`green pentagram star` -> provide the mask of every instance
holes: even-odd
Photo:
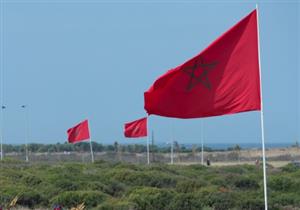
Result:
[[[194,62],[193,66],[189,66],[184,68],[183,71],[189,75],[190,75],[190,79],[187,88],[188,91],[192,90],[196,85],[200,83],[205,87],[210,90],[211,88],[211,84],[208,78],[208,74],[217,64],[217,62],[208,63],[204,63],[202,58],[201,57],[197,59]],[[197,71],[203,71],[197,77],[196,73]]]

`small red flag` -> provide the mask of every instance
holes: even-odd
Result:
[[[154,114],[167,117],[186,118],[194,118],[214,116],[257,110],[261,110],[260,82],[259,73],[258,50],[257,17],[256,9],[217,39],[198,55],[179,66],[170,70],[156,80],[152,86],[144,94],[145,104],[145,108],[148,114]]]
[[[68,142],[71,143],[76,143],[81,141],[86,140],[90,138],[88,122],[88,120],[84,120],[75,126],[67,130],[68,138]]]
[[[146,117],[135,121],[127,123],[125,123],[124,129],[124,133],[125,137],[132,138],[140,137],[144,137],[147,136],[147,119]]]

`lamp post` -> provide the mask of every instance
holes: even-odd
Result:
[[[29,111],[27,105],[22,105],[21,108],[23,108],[25,112],[25,116],[26,132],[25,148],[26,163],[27,162],[29,161],[28,154],[28,149],[29,133]]]

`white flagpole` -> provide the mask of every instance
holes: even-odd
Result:
[[[148,134],[149,128],[148,130],[149,126],[148,124],[149,122],[148,117],[147,119],[147,164],[149,165],[150,164],[150,160],[149,147],[149,132]]]
[[[260,84],[261,103],[261,125],[262,144],[263,163],[263,174],[264,194],[265,210],[268,210],[267,191],[267,182],[266,167],[265,148],[265,144],[264,123],[263,100],[262,81],[261,67],[260,50],[260,45],[259,26],[259,19],[258,8],[258,4],[256,4],[257,20],[257,28],[258,46],[258,54],[259,66]]]
[[[92,163],[94,163],[94,156],[92,146],[92,141],[90,136],[90,145],[91,155]]]
[[[171,161],[171,164],[175,163],[174,162],[173,158],[174,160],[173,151],[174,150],[173,147],[174,142],[173,135],[173,127],[172,118],[171,121],[170,125],[171,137],[171,149],[170,147],[171,151],[170,157]]]
[[[21,108],[23,108],[25,113],[26,132],[25,145],[25,159],[27,163],[29,160],[28,154],[28,150],[29,134],[29,113],[28,106],[26,105],[22,105]]]
[[[28,107],[26,107],[27,111],[26,109],[26,115],[27,127],[27,131],[26,146],[26,162],[30,161],[29,160],[29,153],[28,149],[29,137],[30,139],[29,134],[29,112]]]
[[[90,130],[90,126],[89,128],[89,133],[90,137],[89,141],[90,139],[89,143],[90,141],[90,145],[91,159],[92,163],[94,163],[94,157],[92,145],[92,139]]]
[[[149,165],[150,164],[150,160],[149,149],[149,136],[147,133],[147,164]]]
[[[1,118],[0,121],[0,132],[1,144],[0,148],[1,146],[1,152],[0,150],[1,154],[1,162],[3,159],[3,129],[4,131],[3,127],[3,123],[4,119],[3,121],[4,115],[3,117],[4,113],[4,110],[3,112],[4,107],[2,104],[0,108],[1,109],[0,118]]]
[[[4,90],[3,92],[4,74],[4,2],[5,1],[1,0],[1,18],[1,24],[0,22],[1,28],[0,32],[1,31],[0,52],[0,86],[1,84],[0,91],[0,99],[1,103],[0,112],[0,138],[1,160],[3,160],[3,112],[4,114],[3,109],[4,108],[3,101],[3,96]]]
[[[201,164],[204,165],[204,121],[205,120],[201,119]]]

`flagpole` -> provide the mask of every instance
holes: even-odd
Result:
[[[4,110],[3,100],[4,90],[3,92],[4,82],[4,45],[4,22],[4,1],[1,0],[1,18],[1,24],[0,22],[1,28],[1,32],[0,51],[0,86],[1,84],[0,91],[0,99],[1,103],[0,117],[0,138],[1,156],[1,160],[3,160],[3,120],[3,108]]]
[[[149,132],[148,134],[149,128],[149,124],[148,126],[149,121],[147,117],[147,164],[149,165],[150,164],[150,160],[149,147]]]
[[[94,157],[92,145],[92,139],[90,129],[90,127],[88,127],[89,129],[89,133],[90,137],[89,141],[90,139],[89,143],[90,141],[90,145],[91,159],[92,163],[94,163]]]
[[[201,119],[201,164],[204,165],[204,121],[205,120]]]
[[[90,147],[91,153],[92,163],[94,163],[94,156],[92,146],[91,136],[90,138]]]
[[[29,134],[29,111],[27,105],[22,105],[21,108],[23,108],[25,113],[26,128],[26,132],[25,147],[25,159],[27,163],[29,160],[28,154],[28,150]]]
[[[172,118],[171,120],[170,126],[171,134],[171,149],[170,147],[171,151],[171,163],[172,165],[174,163],[173,158],[174,160],[173,152],[174,148],[173,150],[174,139],[172,138],[174,138],[173,131],[173,127]]]
[[[147,163],[149,166],[150,162],[149,149],[149,136],[147,133]]]
[[[3,132],[4,128],[3,130],[4,115],[3,117],[4,113],[3,109],[5,109],[5,106],[1,105],[0,110],[1,108],[0,119],[1,117],[0,122],[0,132],[1,144],[0,148],[1,146],[1,152],[0,150],[1,154],[1,162],[3,159],[3,155],[4,157],[3,152]]]
[[[259,19],[258,8],[258,4],[256,4],[257,20],[257,28],[258,46],[258,56],[259,66],[260,84],[261,103],[260,119],[261,117],[261,127],[262,145],[263,163],[263,178],[264,190],[264,194],[265,210],[268,210],[267,191],[267,183],[266,166],[265,147],[264,120],[263,98],[262,83],[261,63],[260,54],[260,45],[259,26]]]

